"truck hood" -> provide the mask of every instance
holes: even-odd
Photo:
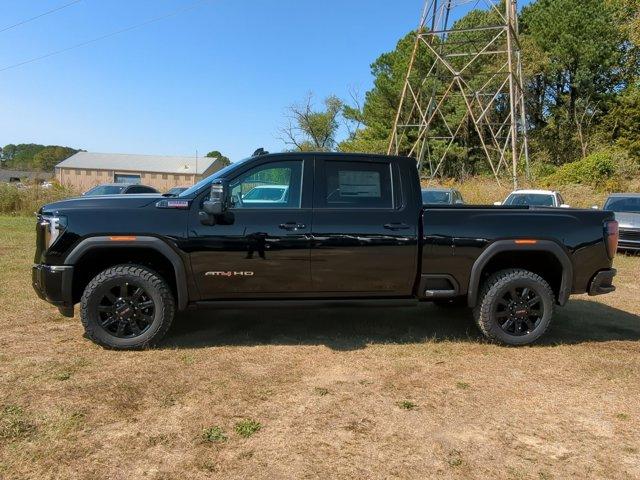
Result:
[[[619,228],[629,228],[640,229],[640,213],[626,212],[615,212],[615,217],[619,224]]]
[[[51,213],[90,209],[98,210],[103,209],[123,209],[142,208],[154,203],[163,198],[161,194],[121,194],[119,195],[91,196],[72,198],[44,205],[39,211],[39,213]]]

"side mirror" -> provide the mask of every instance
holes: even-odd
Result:
[[[494,206],[498,206],[502,205],[502,202],[498,201],[499,202],[494,202],[493,204]]]
[[[210,200],[203,201],[202,210],[199,214],[201,223],[208,225],[215,225],[218,218],[226,213],[228,208],[228,184],[224,180],[211,184]]]
[[[455,203],[456,205],[460,205],[464,204],[464,201],[459,199],[455,201]]]

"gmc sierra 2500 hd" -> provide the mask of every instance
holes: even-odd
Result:
[[[232,164],[174,197],[147,194],[75,198],[42,206],[38,214],[33,286],[40,297],[57,306],[63,315],[72,316],[77,302],[87,336],[103,346],[121,349],[141,348],[160,340],[168,330],[177,310],[210,307],[258,307],[294,305],[406,305],[430,300],[443,304],[463,301],[472,309],[478,327],[489,339],[511,345],[523,345],[537,340],[548,328],[556,305],[564,305],[572,293],[602,294],[614,291],[612,262],[619,234],[612,212],[591,210],[455,205],[423,205],[415,160],[402,157],[329,153],[262,153]]]

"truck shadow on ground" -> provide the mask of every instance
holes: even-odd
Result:
[[[442,341],[484,342],[483,338],[476,328],[470,310],[465,308],[441,308],[427,303],[417,307],[393,308],[290,308],[259,310],[212,310],[186,313],[177,317],[171,330],[160,346],[167,348],[191,348],[219,346],[288,345],[324,345],[335,350],[350,350],[359,349],[371,344],[395,343],[399,344]],[[569,301],[567,306],[558,309],[551,328],[537,345],[574,344],[588,342],[631,340],[640,340],[640,316],[599,303],[578,299]]]

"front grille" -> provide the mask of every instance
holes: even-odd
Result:
[[[640,241],[640,230],[628,230],[620,229],[619,232],[619,236],[620,240]]]

